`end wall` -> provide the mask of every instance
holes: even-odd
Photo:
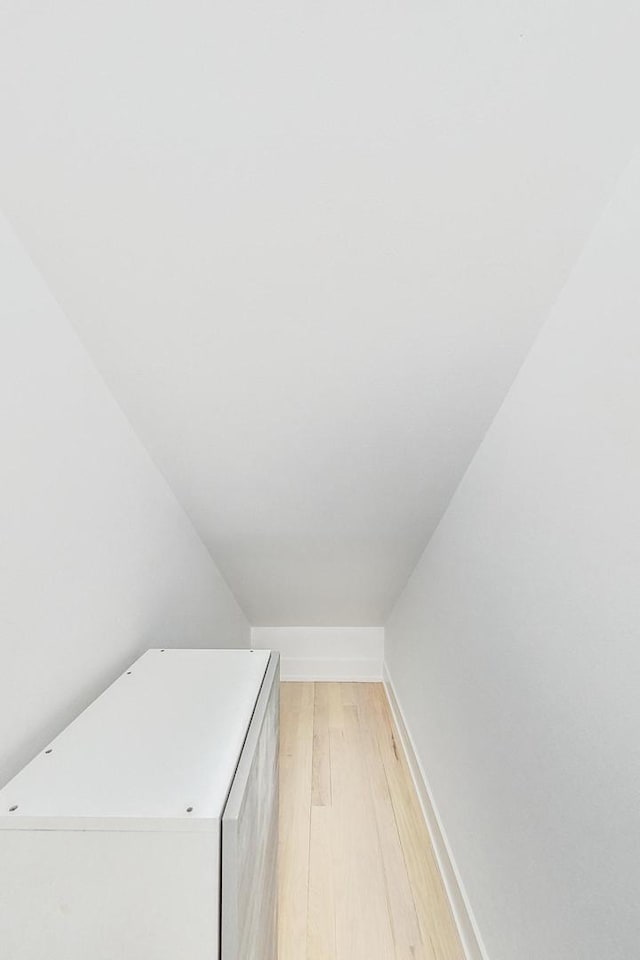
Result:
[[[283,680],[355,681],[381,681],[384,647],[384,628],[380,627],[253,627],[251,644],[256,648],[278,650],[281,656],[281,676]]]
[[[147,646],[247,646],[249,639],[248,623],[191,524],[132,431],[40,277],[4,219],[0,218],[0,458],[0,784],[12,775]]]
[[[386,626],[386,661],[397,695],[441,818],[448,842],[491,960],[624,960],[637,955],[640,929],[637,892],[640,887],[640,475],[640,161],[631,165]]]

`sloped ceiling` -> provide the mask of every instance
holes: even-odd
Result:
[[[637,138],[638,12],[618,0],[533,2],[305,0],[111,0],[107,2],[4,0],[0,15],[0,199],[12,222],[149,451],[178,494],[253,623],[259,624],[377,624],[385,619],[483,435]]]

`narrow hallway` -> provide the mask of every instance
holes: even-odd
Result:
[[[382,683],[294,683],[281,684],[279,960],[460,960],[463,954],[421,810]]]

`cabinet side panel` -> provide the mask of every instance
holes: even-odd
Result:
[[[218,832],[134,832],[102,831],[1,830],[0,835],[0,857],[4,879],[0,889],[0,954],[10,960],[174,960],[178,957],[193,960],[214,960],[218,954]]]
[[[277,893],[279,726],[279,664],[277,654],[272,656],[222,822],[222,960],[277,960]]]

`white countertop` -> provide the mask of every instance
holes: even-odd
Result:
[[[268,650],[152,650],[142,656],[49,745],[50,753],[42,751],[0,793],[0,829],[96,829],[123,828],[123,820],[132,820],[131,829],[201,829],[221,816],[270,655]]]

